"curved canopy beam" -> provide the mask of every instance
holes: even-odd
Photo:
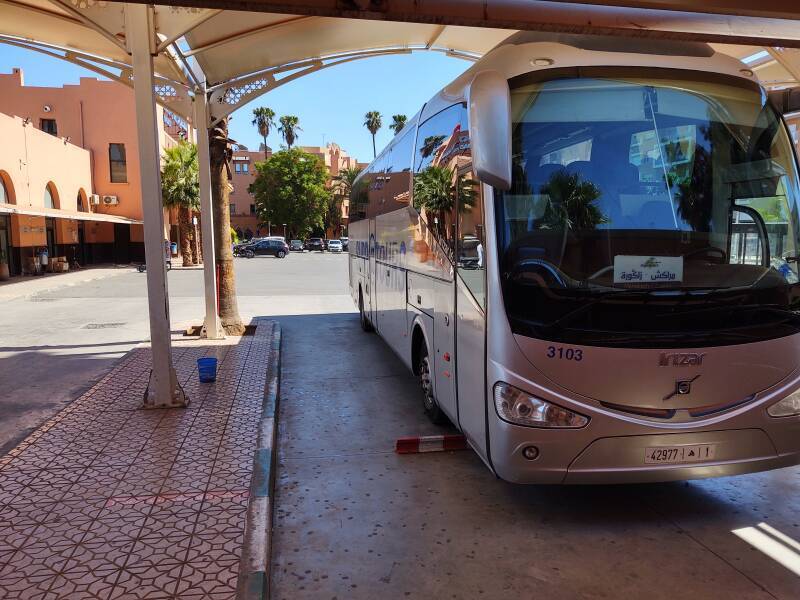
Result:
[[[8,36],[0,35],[0,42],[9,45],[46,55],[50,57],[66,61],[95,73],[101,76],[133,88],[132,70],[129,64],[96,56],[57,46]],[[154,89],[158,103],[171,112],[189,121],[192,117],[192,101],[189,94],[190,88],[182,83],[171,80],[157,75]]]
[[[209,128],[224,118],[256,98],[288,83],[309,74],[328,68],[357,60],[379,56],[399,54],[409,54],[411,49],[380,49],[320,59],[311,60],[261,71],[235,80],[230,82],[212,87],[209,92],[210,121]]]

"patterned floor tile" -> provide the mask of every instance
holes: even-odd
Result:
[[[179,563],[159,564],[144,563],[140,564],[133,563],[121,570],[115,586],[107,597],[109,600],[118,599],[132,600],[136,599],[149,600],[154,600],[158,598],[170,598],[175,594],[184,565]]]
[[[150,350],[141,348],[132,351],[93,387],[0,460],[0,599],[79,600],[195,598],[234,599],[255,445],[272,325],[268,322],[251,337],[208,346],[197,342],[177,342],[173,350],[177,372],[192,400],[189,409],[141,410],[141,400],[149,372]],[[213,355],[219,359],[218,380],[214,385],[197,383],[196,358]]]
[[[210,562],[195,562],[187,564],[181,576],[180,581],[175,591],[177,597],[184,598],[209,596],[213,595],[234,599],[239,567],[239,560],[224,560]]]

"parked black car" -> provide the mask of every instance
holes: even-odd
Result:
[[[310,251],[314,251],[315,250],[325,252],[325,244],[323,239],[317,237],[315,238],[309,238],[306,242],[306,249]]]
[[[302,241],[300,240],[291,240],[289,244],[289,247],[290,251],[301,251],[301,253],[304,249],[304,245]]]
[[[284,258],[289,252],[289,247],[286,243],[279,240],[271,239],[256,241],[240,251],[240,255],[250,258],[256,255],[271,255],[280,258]]]
[[[344,251],[349,251],[349,237],[340,237],[339,240],[341,241],[343,248]]]
[[[245,256],[246,252],[249,247],[255,243],[255,242],[250,241],[234,244],[233,249],[233,254],[236,258],[236,256]]]

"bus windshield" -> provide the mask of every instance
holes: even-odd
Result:
[[[645,75],[635,69],[620,76],[586,76],[512,85],[512,188],[506,192],[495,189],[499,261],[505,308],[514,333],[564,343],[633,347],[681,347],[721,345],[776,338],[796,333],[800,327],[798,287],[798,184],[794,151],[785,126],[756,85],[730,78],[694,76],[670,71]]]

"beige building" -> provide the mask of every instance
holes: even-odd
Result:
[[[330,143],[325,146],[303,146],[299,147],[304,151],[320,158],[328,169],[330,177],[329,184],[345,169],[354,168],[363,169],[369,163],[359,163],[355,158],[350,156],[335,143]],[[326,238],[336,238],[346,235],[350,209],[349,202],[349,197],[344,196],[342,200],[341,207],[341,224],[336,232],[331,227],[325,233]]]
[[[64,256],[81,264],[104,262],[143,262],[142,198],[139,180],[138,147],[133,90],[115,82],[82,77],[79,84],[60,87],[25,87],[23,72],[14,68],[10,74],[0,74],[0,179],[0,251],[7,256],[11,272],[17,274],[27,270],[39,249],[47,247],[50,257]],[[172,147],[185,132],[178,124],[164,125],[164,110],[159,107],[159,134],[161,149]]]
[[[271,155],[271,151],[268,147],[265,151],[250,151],[243,147],[233,153],[230,201],[231,226],[241,240],[267,235],[268,231],[268,226],[260,224],[256,211],[255,200],[249,192],[249,186],[253,183],[256,173],[255,163],[263,161]]]

